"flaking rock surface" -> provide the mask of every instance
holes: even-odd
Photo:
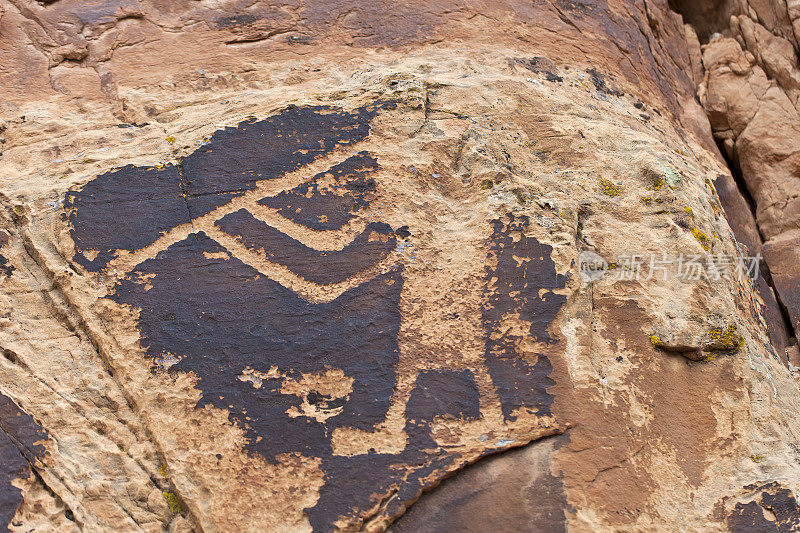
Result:
[[[797,531],[800,526],[800,388],[797,365],[798,101],[796,6],[714,4],[710,12],[660,0],[439,1],[420,3],[341,1],[282,2],[115,0],[0,0],[0,481],[0,521],[12,531],[397,531]],[[744,264],[760,251],[765,259],[760,276],[710,271],[711,258]]]

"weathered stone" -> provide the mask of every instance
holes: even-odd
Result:
[[[768,264],[777,290],[791,318],[797,336],[800,336],[800,231],[783,233],[780,237],[767,241],[763,248],[764,257]]]
[[[800,315],[794,302],[797,298],[793,284],[800,272],[793,262],[793,251],[796,246],[796,231],[800,226],[800,117],[800,65],[797,60],[800,43],[792,26],[797,23],[797,5],[776,0],[747,1],[743,2],[723,2],[724,9],[730,16],[729,22],[715,19],[714,31],[723,33],[712,36],[706,31],[708,43],[703,46],[704,81],[698,89],[715,134],[740,170],[742,185],[753,199],[759,242],[751,234],[743,238],[751,250],[760,250],[763,239],[767,272],[775,270],[773,293],[787,315],[782,322],[797,324]],[[789,350],[796,342],[796,331],[784,328],[787,333],[781,335],[773,325],[771,337],[776,348]],[[712,20],[698,15],[698,9],[687,3],[678,3],[681,10],[694,25]],[[764,287],[761,292],[768,310],[773,307],[771,293]],[[775,325],[775,311],[767,311],[773,318],[769,321]],[[749,225],[733,221],[734,228]],[[728,210],[729,217],[742,218]]]
[[[794,317],[795,265],[795,139],[791,18],[762,2],[719,3],[682,21],[665,0],[442,1],[414,4],[350,1],[261,3],[128,0],[1,0],[0,194],[0,398],[16,418],[0,417],[7,438],[2,516],[13,530],[184,531],[698,530],[796,527],[800,406],[794,342],[780,304]],[[737,260],[762,251],[772,276],[686,275],[687,261],[706,267],[715,256]],[[713,135],[728,149],[755,204],[755,216],[716,146]],[[580,261],[590,254],[597,268],[587,280]],[[732,22],[737,29],[707,41]]]

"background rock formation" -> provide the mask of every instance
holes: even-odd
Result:
[[[800,3],[777,0],[752,2],[731,0],[720,2],[713,6],[716,16],[711,17],[689,2],[675,2],[676,6],[696,28],[704,43],[701,48],[692,29],[686,29],[696,57],[702,55],[702,63],[696,61],[698,93],[709,117],[713,131],[727,157],[733,162],[740,186],[754,213],[752,221],[746,216],[739,221],[740,232],[758,236],[746,242],[751,251],[762,253],[788,323],[794,330],[786,340],[794,365],[800,364],[796,338],[800,328],[800,295],[797,288],[800,272],[797,256],[800,221],[800,66],[798,60],[800,25]]]
[[[798,277],[797,7],[779,2],[693,4],[661,0],[435,1],[416,6],[392,2],[76,1],[0,0],[0,174],[2,210],[0,242],[0,428],[5,438],[0,509],[11,530],[112,531],[546,530],[796,530],[800,519],[800,392],[797,379]],[[766,276],[673,276],[678,258],[743,258],[762,252]],[[588,254],[609,261],[605,275],[587,281],[580,262]],[[662,271],[624,261],[633,256],[660,258]]]

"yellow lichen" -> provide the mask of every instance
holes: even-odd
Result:
[[[99,358],[101,362],[101,363],[107,371],[113,375],[113,371],[111,367],[105,358],[101,355]]]
[[[600,182],[600,191],[604,194],[611,197],[621,196],[623,190],[621,186],[615,184],[609,180],[601,179]]]
[[[699,243],[700,243],[704,250],[710,250],[711,246],[711,243],[708,238],[706,234],[697,228],[693,228],[692,233]]]
[[[643,204],[648,205],[648,206],[652,204],[652,198],[648,196],[649,197],[643,197],[641,200]]]
[[[662,339],[658,336],[654,334],[650,334],[650,341],[653,346],[657,348],[663,347],[664,345]]]
[[[665,186],[669,187],[671,189],[675,189],[678,183],[681,179],[681,175],[671,169],[658,164],[659,169],[650,167],[646,168],[641,171],[643,177],[650,182],[649,188],[652,190],[659,191]]]
[[[686,209],[687,214],[693,218],[695,217],[694,213],[692,209],[692,208],[687,206],[685,209]]]
[[[167,477],[167,469],[166,465],[162,464],[160,464],[157,470],[160,475],[165,478]]]
[[[707,335],[710,341],[708,348],[712,350],[732,351],[740,349],[744,344],[744,339],[738,331],[736,325],[732,324],[725,329],[717,328],[713,328],[709,330]]]
[[[180,502],[178,498],[174,493],[170,492],[162,491],[162,494],[168,505],[172,516],[177,516],[181,511],[181,506]]]
[[[661,190],[666,183],[664,175],[650,168],[647,168],[642,171],[643,176],[650,181],[650,189],[657,191]]]
[[[173,136],[168,136],[166,139],[166,140],[169,144],[173,144],[176,142],[176,138]]]

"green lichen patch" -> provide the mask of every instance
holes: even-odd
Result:
[[[522,205],[526,205],[527,201],[526,194],[524,190],[520,188],[516,188],[511,191],[517,199],[518,202]]]
[[[658,164],[657,165],[658,168],[648,167],[642,170],[642,175],[648,184],[647,187],[652,190],[659,191],[666,187],[670,189],[675,189],[678,183],[681,179],[681,175],[671,169]]]
[[[675,189],[678,183],[681,179],[680,174],[668,168],[662,167],[664,174],[664,178],[667,184],[671,189]]]

